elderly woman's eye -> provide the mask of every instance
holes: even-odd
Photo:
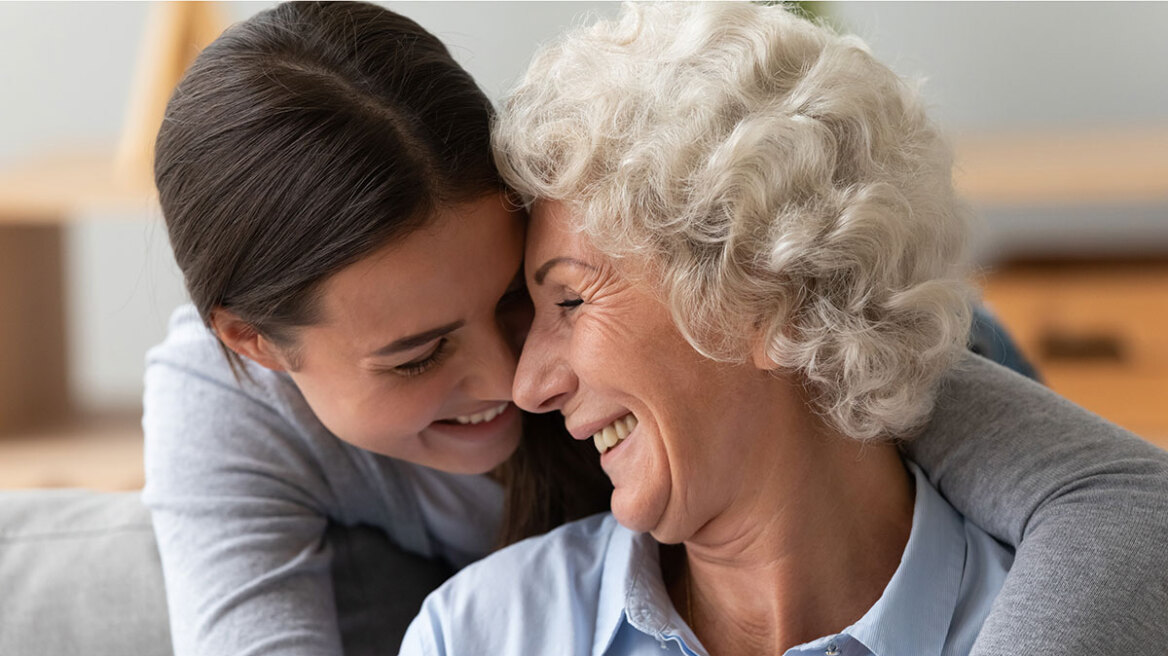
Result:
[[[582,299],[577,298],[575,299],[570,299],[561,301],[556,303],[556,305],[562,308],[569,309],[575,308],[583,303]]]

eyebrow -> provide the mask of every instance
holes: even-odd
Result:
[[[464,326],[465,320],[460,320],[425,331],[398,339],[370,353],[368,357],[377,357],[389,355],[412,349],[430,342],[446,335]]]
[[[537,285],[542,285],[549,271],[559,264],[569,264],[589,269],[594,271],[598,269],[589,263],[570,257],[556,257],[546,261],[543,265],[542,264],[532,277]]]

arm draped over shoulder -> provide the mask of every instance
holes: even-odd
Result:
[[[1168,645],[1168,476],[1168,453],[1067,401],[1042,386],[981,358],[969,356],[944,381],[933,417],[921,435],[901,447],[957,509],[1000,540],[1017,548],[1014,565],[974,648],[972,656],[1001,656],[1054,649],[1058,653],[1124,656]]]

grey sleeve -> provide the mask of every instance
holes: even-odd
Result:
[[[923,433],[903,448],[957,509],[1000,540],[1017,548],[1013,567],[971,654],[985,656],[1040,652],[1125,656],[1159,649],[1168,643],[1168,468],[1168,453],[1055,395],[1042,386],[981,358],[970,356],[945,380],[934,417]]]
[[[288,436],[289,428],[277,412],[226,383],[157,361],[147,367],[144,423],[147,484],[142,498],[151,509],[165,580],[175,656],[239,656],[263,654],[336,656],[342,652],[330,570],[331,548],[326,540],[328,488],[316,462]]]

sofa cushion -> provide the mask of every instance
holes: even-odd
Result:
[[[0,654],[13,655],[169,656],[171,647],[160,564],[149,515],[136,493],[99,493],[72,490],[54,491],[7,491],[0,494],[0,650]]]
[[[137,493],[103,493],[74,490],[0,491],[0,656],[169,656],[172,652],[160,562],[148,512]],[[347,527],[331,525],[326,538],[334,548],[334,588],[345,655],[394,654],[409,623],[416,614],[425,596],[451,574],[447,566],[399,550],[378,530],[365,526]]]

